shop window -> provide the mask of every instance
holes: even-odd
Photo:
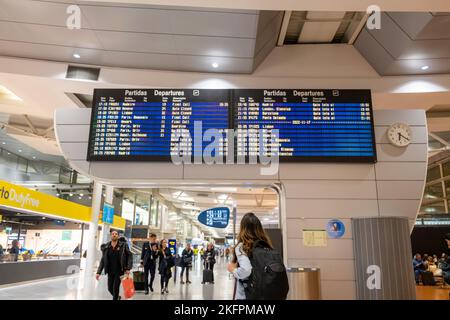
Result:
[[[143,193],[137,192],[136,197],[136,208],[134,224],[135,225],[149,226],[149,195],[145,193]]]
[[[427,182],[442,178],[441,177],[440,174],[440,167],[439,165],[428,169],[427,174]]]

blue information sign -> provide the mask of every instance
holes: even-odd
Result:
[[[176,247],[177,249],[176,242],[177,242],[176,239],[169,239],[168,242],[168,246],[172,254],[172,255],[176,255],[176,249],[177,251]]]
[[[230,214],[230,209],[227,207],[218,207],[216,208],[212,208],[204,211],[200,213],[198,217],[198,221],[207,226],[217,228],[225,228],[228,226]]]
[[[102,218],[103,223],[112,224],[113,224],[114,214],[114,206],[110,205],[112,204],[104,203]]]
[[[345,226],[343,222],[337,219],[333,219],[328,222],[326,227],[328,235],[331,238],[340,238],[344,235],[345,231]]]

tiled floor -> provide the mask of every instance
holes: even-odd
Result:
[[[83,285],[84,275],[81,274],[76,276],[70,276],[17,285],[0,289],[0,300],[12,300],[16,299],[37,300],[68,299],[91,299],[98,300],[111,298],[107,290],[106,279],[103,275],[98,283],[92,276]],[[167,299],[172,300],[176,299],[189,300],[223,300],[232,299],[234,283],[226,270],[226,262],[219,259],[215,267],[215,284],[201,284],[202,278],[202,271],[199,263],[195,264],[191,272],[190,277],[192,284],[182,286],[179,282],[179,275],[180,269],[178,269],[177,283],[174,283],[174,278],[170,278],[169,289],[169,294],[161,295],[160,291],[159,274],[156,275],[154,287],[155,292],[145,296],[143,292],[137,292],[133,299],[140,300],[163,300]]]

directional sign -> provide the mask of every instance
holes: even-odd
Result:
[[[114,206],[110,204],[106,203],[104,203],[102,218],[102,221],[105,223],[109,224],[113,224],[114,216]]]
[[[228,207],[216,207],[218,208],[214,208],[208,209],[200,213],[198,217],[198,221],[203,224],[209,227],[220,228],[225,228],[228,226],[230,214],[230,211]]]

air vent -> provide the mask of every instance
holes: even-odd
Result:
[[[196,196],[199,197],[209,197],[210,194],[208,193],[197,193]]]
[[[66,78],[71,79],[88,80],[97,81],[99,77],[100,69],[101,68],[92,68],[76,66],[69,65],[67,70],[66,77]]]

